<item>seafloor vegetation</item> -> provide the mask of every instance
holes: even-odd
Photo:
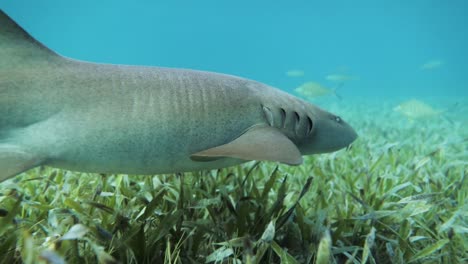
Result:
[[[351,149],[330,154],[307,157],[304,166],[291,167],[262,162],[208,172],[153,176],[104,175],[71,172],[50,168],[39,168],[0,184],[0,263],[96,263],[364,263],[468,263],[468,233],[468,106],[467,100],[446,106],[449,110],[438,116],[423,120],[408,120],[392,110],[392,103],[354,103],[339,102],[327,105],[328,109],[340,113],[356,128],[360,136]]]

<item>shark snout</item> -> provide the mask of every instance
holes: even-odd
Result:
[[[314,132],[311,137],[303,148],[304,150],[304,154],[314,154],[331,152],[339,150],[345,148],[349,147],[358,137],[357,132],[346,122],[341,118],[341,117],[326,113],[328,114],[324,117],[316,119]]]
[[[344,136],[345,134],[343,142],[344,146],[342,146],[347,148],[358,138],[358,134],[357,133],[349,124],[345,123],[346,129],[345,127],[346,133],[345,131]]]
[[[349,147],[357,138],[358,136],[357,132],[346,122],[339,117],[335,117],[328,121],[329,133],[331,135],[323,135],[324,139],[323,138],[324,142],[328,142],[328,152],[340,150],[340,149]],[[322,132],[326,134],[326,131]]]

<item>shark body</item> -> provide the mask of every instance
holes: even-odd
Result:
[[[44,165],[85,172],[141,174],[154,174],[192,171],[225,167],[251,160],[271,160],[293,165],[302,164],[302,155],[334,151],[347,146],[356,139],[357,135],[351,127],[339,117],[298,98],[262,83],[234,76],[194,70],[153,67],[101,64],[72,60],[59,55],[37,42],[0,9],[0,182],[36,166]]]

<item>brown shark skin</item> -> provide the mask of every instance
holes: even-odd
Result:
[[[334,151],[349,145],[357,136],[353,129],[338,117],[294,96],[259,82],[228,75],[194,70],[90,63],[64,58],[48,50],[36,42],[27,42],[19,37],[19,43],[28,47],[20,50],[21,57],[9,54],[9,49],[17,46],[0,45],[0,55],[7,59],[0,63],[0,165],[2,155],[24,163],[25,170],[38,165],[43,165],[85,172],[141,174],[153,174],[192,171],[226,167],[247,161],[242,159],[225,158],[200,162],[190,158],[192,154],[231,142],[254,126],[271,126],[277,128],[296,145],[302,155]],[[38,51],[30,59],[27,55],[29,49]],[[0,18],[0,26],[6,22]]]

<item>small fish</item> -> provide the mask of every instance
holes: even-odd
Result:
[[[315,82],[308,82],[304,83],[295,89],[295,92],[303,96],[308,99],[312,99],[318,97],[330,95],[334,95],[338,97],[340,97],[336,94],[335,90],[327,88]]]
[[[360,77],[351,75],[335,74],[330,74],[325,77],[326,80],[334,82],[343,82],[348,81],[359,80],[359,78]]]
[[[432,117],[440,115],[443,111],[439,110],[436,110],[429,105],[421,101],[413,99],[402,103],[395,107],[393,110],[400,113],[405,116],[411,119],[418,119]]]
[[[304,74],[304,71],[300,70],[290,70],[286,72],[286,75],[289,77],[300,77],[304,76],[305,72]]]
[[[435,69],[440,67],[444,64],[443,61],[439,60],[432,60],[427,62],[422,65],[421,65],[420,69],[423,70],[430,70]]]

